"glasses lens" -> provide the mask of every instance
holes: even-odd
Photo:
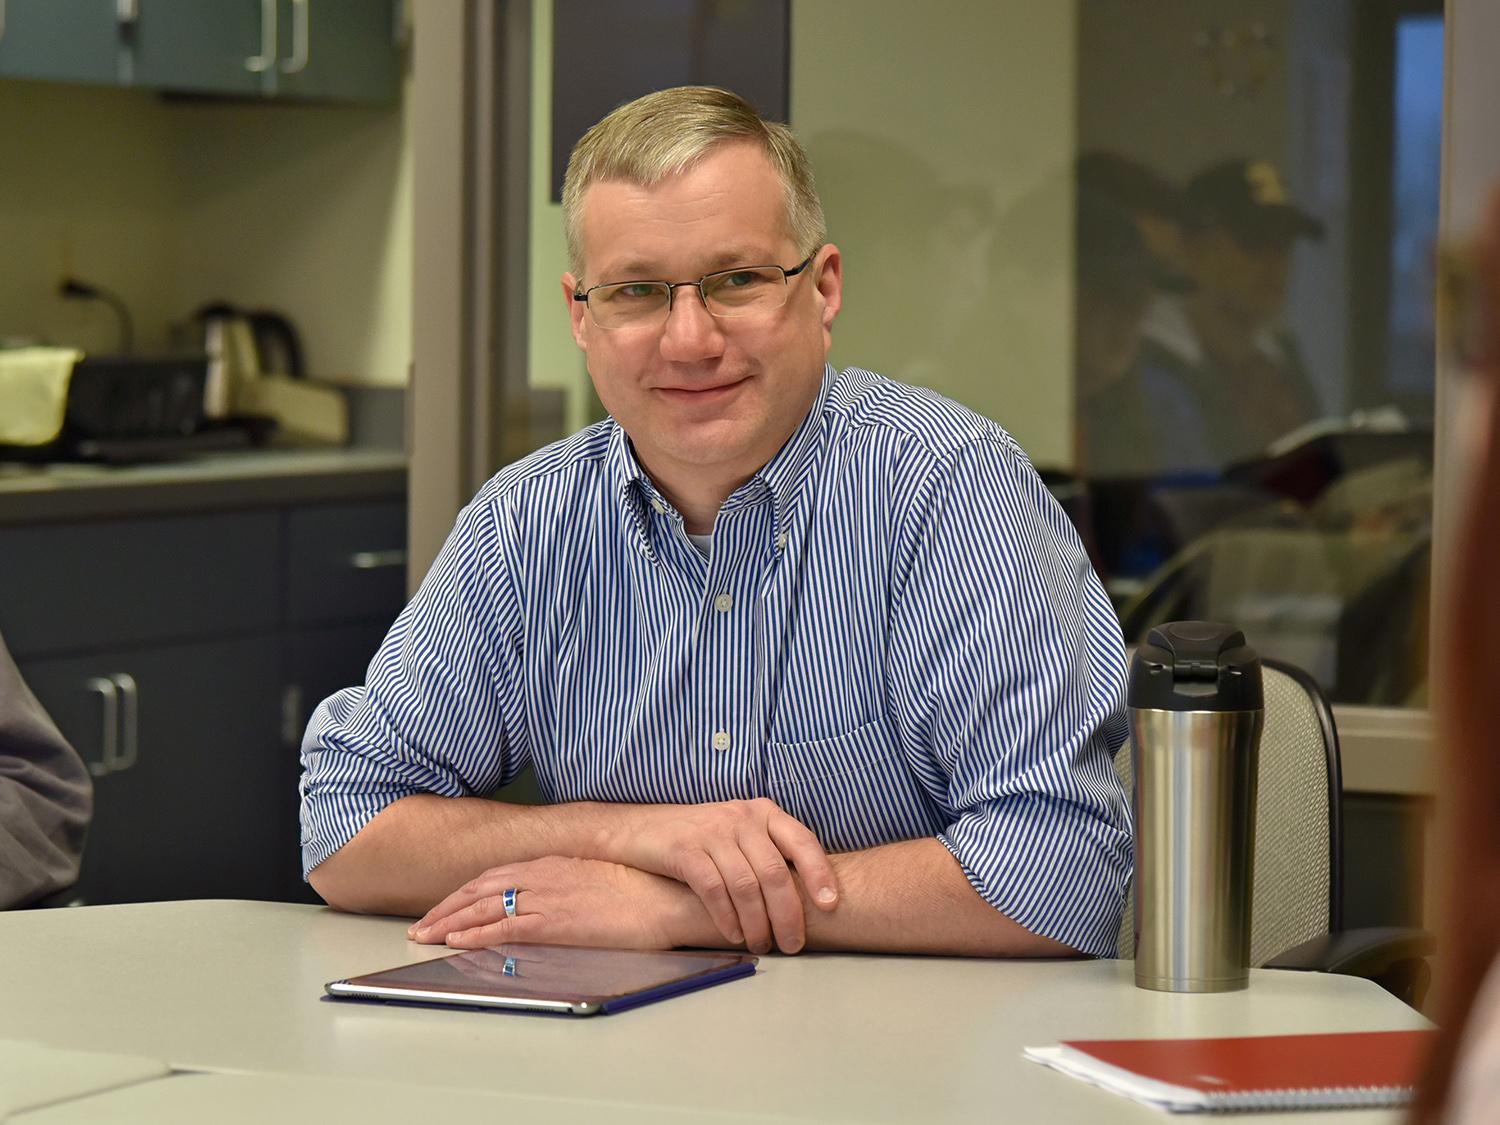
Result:
[[[589,290],[588,306],[593,319],[602,327],[614,327],[648,322],[660,317],[668,307],[671,292],[665,284],[653,282],[628,282],[619,284],[599,286]]]
[[[787,291],[785,274],[779,267],[768,266],[730,270],[706,276],[701,283],[709,310],[715,315],[729,317],[776,309],[785,304]]]

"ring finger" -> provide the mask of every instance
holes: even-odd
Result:
[[[530,892],[507,886],[496,890],[489,890],[468,902],[444,913],[434,912],[415,932],[414,936],[417,941],[425,943],[440,943],[450,934],[499,923],[513,922],[525,913],[525,902]],[[511,909],[506,909],[507,896],[513,899]]]

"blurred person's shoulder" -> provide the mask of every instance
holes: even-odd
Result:
[[[1500,1107],[1500,958],[1496,958],[1476,996],[1467,1022],[1456,1062],[1445,1120],[1451,1125],[1488,1125],[1496,1120]]]
[[[1142,348],[1162,364],[1190,368],[1202,366],[1205,361],[1204,348],[1180,298],[1163,293],[1151,301],[1141,321],[1140,327]]]

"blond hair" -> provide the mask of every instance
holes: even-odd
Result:
[[[651,93],[618,107],[588,130],[572,150],[564,180],[562,207],[570,266],[575,275],[582,276],[581,202],[586,189],[597,181],[616,180],[648,187],[689,168],[718,145],[743,140],[760,145],[784,187],[787,230],[801,254],[809,254],[827,240],[825,222],[806,151],[787,126],[762,119],[751,105],[734,93],[714,87],[686,86]]]

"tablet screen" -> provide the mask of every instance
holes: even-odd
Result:
[[[703,976],[711,976],[756,959],[742,954],[689,951],[643,951],[510,943],[351,978],[347,984],[439,993],[464,993],[478,996],[523,998],[595,1004]]]

